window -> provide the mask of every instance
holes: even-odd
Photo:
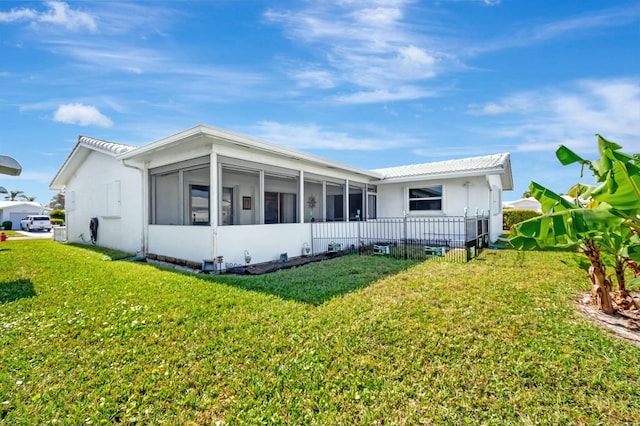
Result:
[[[323,221],[323,187],[322,182],[305,180],[304,185],[305,209],[303,212],[305,222],[318,221]]]
[[[233,188],[227,187],[223,187],[222,196],[221,214],[222,220],[222,225],[234,225],[234,193]]]
[[[198,158],[155,168],[149,171],[150,185],[150,223],[160,225],[210,225],[210,176],[209,157]],[[110,193],[114,193],[113,197],[116,201],[119,196],[119,184]]]
[[[373,185],[367,185],[367,219],[377,219],[377,186]]]
[[[246,225],[259,224],[261,219],[262,209],[259,204],[260,179],[258,170],[248,169],[231,165],[223,164],[221,167],[221,183],[222,189],[220,201],[219,217],[218,220],[221,225]],[[248,205],[243,202],[248,198],[252,199]]]
[[[344,221],[344,185],[328,184],[327,182],[326,187],[326,221]]]
[[[419,188],[409,188],[409,211],[442,211],[442,199],[443,187],[439,185],[437,186]]]
[[[154,207],[153,211],[154,215],[154,219],[152,223],[162,225],[176,225],[181,224],[179,209],[179,172],[170,172],[172,173],[154,175],[152,180]]]
[[[192,220],[192,225],[209,225],[209,186],[199,185],[190,185],[190,212]]]
[[[297,215],[296,194],[289,193],[265,192],[265,224],[286,223],[296,223]]]
[[[377,217],[377,198],[376,194],[368,194],[368,206],[367,204],[368,219],[376,219]]]
[[[298,189],[298,181],[297,177],[265,175],[264,182],[264,224],[287,223],[296,223],[298,215],[297,195]]]
[[[349,192],[349,220],[352,221],[363,220],[364,214],[363,192],[363,188],[355,187],[350,185]]]

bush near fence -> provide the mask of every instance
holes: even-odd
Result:
[[[540,216],[542,213],[535,211],[531,210],[519,209],[504,209],[503,212],[503,229],[507,230],[511,228],[511,226],[529,219]]]

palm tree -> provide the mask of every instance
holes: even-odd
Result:
[[[32,202],[36,200],[34,199],[38,198],[34,196],[29,196],[22,194],[20,196],[20,200]]]
[[[5,196],[5,200],[13,201],[17,201],[16,199],[20,194],[24,194],[24,191],[18,190],[14,191],[9,191],[9,193],[10,195]]]

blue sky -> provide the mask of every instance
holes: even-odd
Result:
[[[0,187],[23,191],[45,205],[55,193],[47,187],[80,135],[140,146],[199,124],[209,124],[367,169],[511,152],[515,187],[504,199],[519,199],[532,179],[562,193],[578,180],[579,168],[560,166],[553,153],[559,144],[566,144],[587,158],[596,157],[596,132],[624,146],[626,152],[640,152],[640,1],[586,0],[461,0],[405,1],[348,0],[320,1],[201,0],[120,2],[116,1],[1,1],[0,11],[0,154],[15,157],[24,168],[21,177],[0,176]]]

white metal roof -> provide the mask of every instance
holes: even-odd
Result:
[[[375,170],[384,175],[384,179],[391,178],[437,174],[448,174],[463,171],[497,169],[504,169],[506,161],[508,161],[509,153],[501,153],[492,155],[427,163],[409,165],[380,169]]]
[[[123,154],[132,150],[136,148],[135,146],[112,142],[96,139],[86,136],[80,136],[78,139],[78,144],[82,144],[88,147],[98,150],[115,155]]]
[[[504,189],[512,189],[513,184],[511,176],[510,153],[500,153],[491,155],[435,162],[409,165],[373,170],[383,175],[382,183],[388,183],[409,180],[414,180],[422,178],[427,179],[474,175],[487,174],[501,174],[505,175]]]
[[[505,153],[469,158],[403,166],[373,170],[366,170],[340,163],[236,133],[206,125],[200,125],[151,143],[139,147],[97,139],[80,135],[77,143],[50,184],[51,189],[62,189],[69,177],[88,155],[90,151],[98,151],[122,160],[135,159],[139,161],[147,160],[161,151],[201,136],[205,136],[200,143],[207,143],[206,140],[232,144],[301,161],[359,174],[374,180],[379,184],[391,183],[424,179],[447,178],[465,176],[476,176],[490,174],[500,174],[503,182],[503,189],[508,190],[513,189],[513,184],[509,153]]]

